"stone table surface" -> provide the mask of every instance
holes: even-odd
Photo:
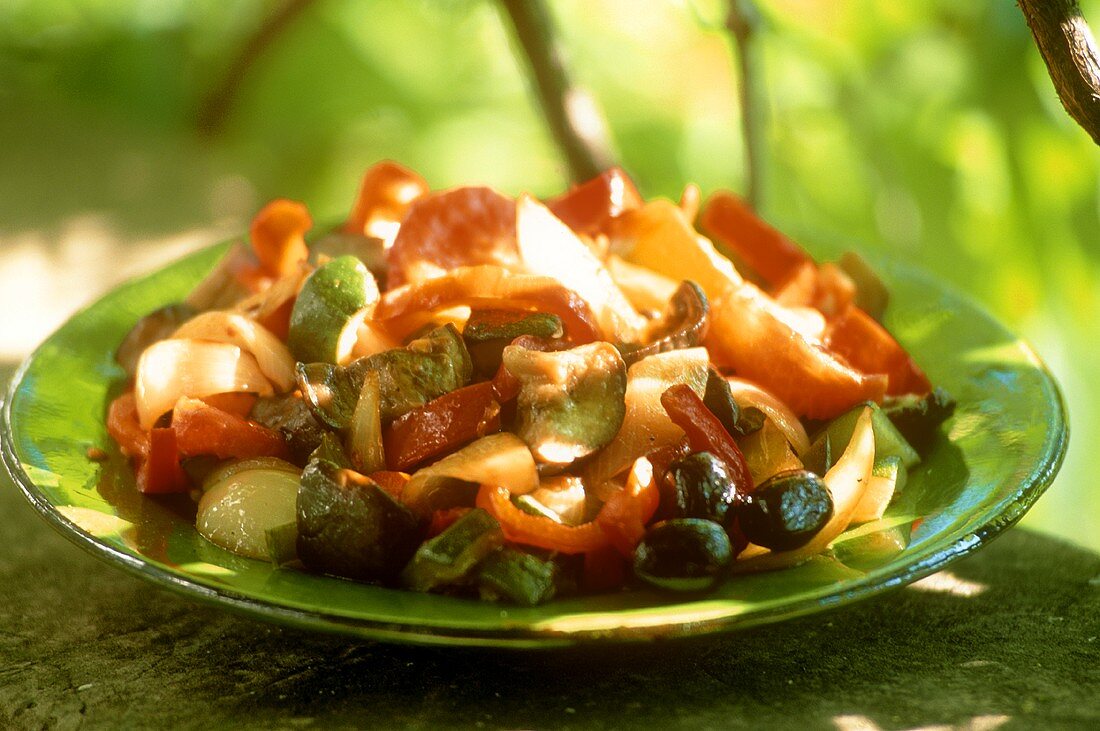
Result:
[[[82,552],[42,521],[0,470],[0,728],[439,728],[779,728],[856,730],[930,728],[1100,728],[1100,555],[1017,527],[976,554],[913,586],[840,610],[739,633],[657,644],[596,646],[554,651],[514,651],[414,647],[354,640],[285,628],[205,606],[154,586]]]

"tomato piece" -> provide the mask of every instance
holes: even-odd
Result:
[[[178,448],[176,431],[171,428],[152,428],[149,437],[149,449],[147,457],[142,461],[137,474],[137,485],[140,492],[147,494],[164,494],[186,492],[190,489],[189,481],[179,462],[181,456]]]
[[[888,380],[886,393],[890,395],[913,394],[923,395],[931,392],[931,382],[911,357],[890,333],[860,308],[852,306],[832,323],[826,335],[826,343],[831,350],[845,359],[855,368],[865,373],[885,374]]]
[[[412,204],[386,256],[389,267],[387,287],[391,288],[442,274],[455,267],[488,264],[514,268],[520,263],[516,239],[515,201],[489,188],[481,187],[462,187],[421,197]]]
[[[134,394],[130,390],[112,401],[108,408],[107,423],[108,433],[118,445],[123,454],[131,458],[145,457],[149,451],[149,434],[141,428]]]
[[[447,393],[401,416],[384,428],[382,436],[387,466],[392,470],[406,470],[427,459],[453,451],[473,439],[500,430],[500,408],[492,382],[482,382]]]
[[[625,585],[628,575],[628,564],[616,549],[610,545],[585,553],[583,559],[581,578],[581,585],[584,590],[593,593],[606,592],[621,588]]]
[[[286,199],[275,199],[257,213],[252,222],[250,232],[250,240],[263,272],[273,277],[280,277],[293,273],[300,262],[308,259],[309,252],[303,236],[313,225],[312,218],[304,204]]]
[[[594,520],[575,527],[558,523],[548,518],[526,513],[511,502],[511,493],[504,486],[482,485],[477,496],[477,507],[484,509],[496,518],[501,526],[505,539],[512,542],[571,554],[585,553],[610,545],[608,537]]]
[[[395,336],[406,333],[425,323],[424,313],[464,305],[472,308],[526,310],[552,313],[561,318],[566,336],[576,345],[600,339],[600,332],[591,309],[578,295],[551,278],[531,275],[514,274],[498,266],[481,265],[458,268],[444,275],[388,291],[382,296],[375,309],[374,320],[385,324]]]
[[[625,558],[632,558],[635,549],[646,533],[646,526],[652,519],[660,503],[660,494],[653,466],[647,458],[643,457],[635,461],[624,487],[610,496],[597,514],[596,521],[615,549]]]
[[[464,515],[469,512],[473,508],[467,507],[455,507],[433,511],[427,531],[427,538],[434,537],[442,533]]]
[[[211,455],[221,458],[248,458],[265,456],[288,459],[289,452],[286,442],[279,433],[240,416],[220,409],[198,400],[186,398],[180,398],[173,411],[172,428],[175,433],[180,454],[184,456]]]
[[[745,457],[732,437],[719,420],[706,406],[701,398],[687,385],[679,384],[671,387],[662,394],[661,403],[670,419],[685,432],[693,452],[708,451],[725,464],[738,491],[746,495],[755,488]]]
[[[715,363],[734,369],[737,375],[757,383],[776,396],[798,416],[819,419],[833,418],[863,401],[881,402],[885,394],[887,378],[883,375],[867,375],[850,367],[820,343],[793,330],[786,310],[750,284],[744,284],[713,305],[706,344]]]
[[[396,162],[385,160],[375,164],[366,171],[362,179],[356,200],[349,215],[342,228],[346,232],[392,241],[396,235],[402,221],[415,201],[429,192],[429,186],[421,176]]]
[[[410,475],[404,472],[385,470],[379,470],[371,473],[368,478],[396,500],[400,501],[402,495],[405,487],[409,481]]]
[[[606,223],[624,211],[639,207],[643,204],[643,200],[632,180],[620,167],[614,167],[591,179],[573,187],[568,192],[546,202],[547,207],[562,221],[577,233],[593,236],[606,232]]]
[[[720,191],[712,195],[704,206],[700,221],[707,233],[727,246],[738,255],[747,266],[760,275],[764,281],[773,286],[781,285],[796,272],[799,266],[813,260],[802,248],[760,218],[742,201],[731,193]]]

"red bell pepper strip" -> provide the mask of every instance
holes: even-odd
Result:
[[[427,532],[427,537],[430,538],[439,535],[472,509],[469,507],[454,507],[445,509],[437,510],[432,513]]]
[[[132,458],[143,458],[149,453],[149,434],[141,427],[136,406],[136,399],[132,392],[128,391],[112,401],[108,408],[107,423],[108,433],[118,445],[123,454]]]
[[[152,428],[149,437],[150,448],[147,457],[142,461],[137,474],[137,485],[140,492],[147,494],[164,494],[186,492],[190,489],[188,477],[180,465],[180,453],[177,447],[177,435],[173,428]]]
[[[583,559],[581,577],[581,586],[586,592],[597,593],[607,592],[622,588],[625,585],[628,573],[626,561],[614,547],[607,546],[584,554]]]
[[[530,310],[552,313],[561,318],[566,335],[575,345],[591,342],[602,337],[591,308],[574,292],[547,277],[515,274],[501,267],[492,265],[458,267],[445,275],[389,290],[383,295],[374,312],[374,321],[392,321],[387,323],[396,335],[410,330],[399,321],[407,319],[412,329],[424,323],[423,313],[464,305],[472,308]]]
[[[368,475],[368,479],[376,484],[396,500],[400,501],[403,492],[405,487],[409,481],[410,475],[404,472],[385,470],[376,471]]]
[[[684,431],[694,452],[708,451],[725,464],[738,491],[743,494],[749,494],[754,488],[752,478],[743,454],[732,437],[719,420],[705,405],[702,399],[686,384],[677,384],[664,392],[661,397],[661,403],[671,420]]]
[[[612,494],[603,505],[596,517],[596,522],[607,536],[613,547],[625,558],[632,557],[635,549],[645,534],[647,525],[657,511],[660,501],[660,492],[652,464],[644,457],[635,462],[623,489]]]
[[[309,252],[303,236],[312,226],[312,219],[305,204],[285,199],[275,199],[257,213],[252,222],[250,232],[251,244],[262,269],[268,276],[279,277],[293,273],[299,262],[308,259]]]
[[[511,501],[511,494],[504,486],[482,485],[478,493],[476,504],[498,520],[506,540],[515,543],[543,548],[569,554],[587,553],[609,545],[609,539],[597,523],[593,521],[576,526],[565,525],[545,517],[530,514],[515,506]]]
[[[500,408],[492,382],[482,382],[447,393],[401,416],[383,429],[382,437],[387,466],[391,470],[406,471],[424,460],[453,451],[463,444],[481,436],[500,430]]]
[[[197,399],[180,398],[173,411],[172,429],[175,433],[180,454],[184,456],[211,455],[221,458],[248,458],[265,456],[285,459],[289,458],[289,450],[283,437],[277,432],[235,414],[216,408]]]
[[[713,237],[730,248],[754,271],[771,286],[780,286],[796,272],[799,266],[812,260],[802,248],[761,219],[743,202],[731,193],[720,191],[711,196],[705,205],[700,220],[703,229]]]
[[[614,167],[589,180],[574,187],[559,197],[547,201],[547,207],[561,220],[577,233],[589,235],[604,233],[607,222],[627,210],[640,207],[644,202],[633,182],[621,168]]]
[[[826,344],[833,352],[842,357],[855,369],[868,374],[886,374],[888,380],[886,391],[888,395],[914,394],[923,395],[931,392],[931,384],[927,377],[896,339],[862,309],[852,306],[830,324],[825,337]]]
[[[347,220],[342,227],[345,232],[380,238],[392,237],[414,201],[429,192],[429,185],[416,173],[394,162],[386,160],[372,165],[363,176],[356,200]]]

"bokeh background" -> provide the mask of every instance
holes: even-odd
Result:
[[[317,0],[254,57],[215,131],[199,124],[200,111],[251,33],[279,5],[251,0],[4,0],[0,9],[0,361],[10,369],[70,313],[127,277],[150,270],[194,248],[242,232],[255,209],[272,196],[306,200],[318,220],[342,219],[366,165],[388,157],[417,169],[436,187],[480,180],[512,193],[552,194],[566,184],[566,171],[538,115],[496,4],[487,0]],[[1073,420],[1069,456],[1058,480],[1024,521],[1032,527],[1100,550],[1100,482],[1094,462],[1100,427],[1100,149],[1063,113],[1019,9],[1010,0],[850,0],[759,0],[765,23],[759,40],[768,99],[766,217],[809,244],[883,251],[920,265],[979,301],[1037,347],[1063,385]],[[576,78],[591,91],[607,117],[618,156],[646,195],[677,196],[686,182],[743,190],[744,176],[734,68],[720,0],[551,0]],[[1084,15],[1100,30],[1100,0],[1083,0]]]

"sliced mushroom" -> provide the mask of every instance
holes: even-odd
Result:
[[[545,464],[568,464],[594,453],[612,440],[620,428],[625,415],[626,367],[617,350],[608,343],[597,342],[558,352],[542,352],[511,344],[503,350],[503,362],[506,369],[520,381],[515,431],[527,444],[538,462]]]
[[[708,321],[708,301],[701,287],[692,281],[685,280],[677,288],[670,299],[663,315],[650,324],[648,342],[640,344],[633,343],[620,345],[619,349],[627,366],[631,365],[645,357],[659,353],[689,348],[701,345],[706,334]]]

